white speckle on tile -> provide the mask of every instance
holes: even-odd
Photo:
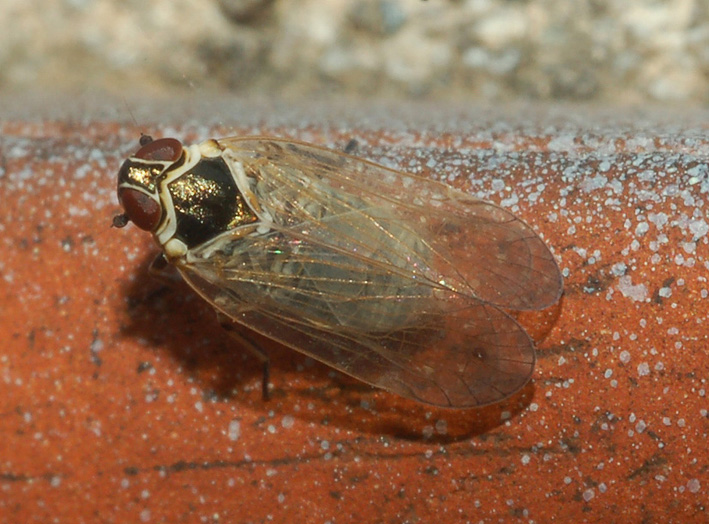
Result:
[[[547,146],[549,151],[558,151],[563,152],[574,151],[578,149],[574,136],[569,134],[559,134],[559,135],[550,140]],[[573,173],[573,170],[570,172]]]
[[[694,479],[689,480],[687,484],[687,489],[692,493],[697,493],[701,490],[701,485],[698,479],[694,478]]]
[[[448,430],[447,421],[442,419],[441,419],[437,421],[436,420],[435,426],[436,432],[442,435],[448,434],[447,433],[447,428]]]
[[[646,285],[642,284],[633,285],[631,276],[626,275],[619,278],[617,288],[625,297],[637,302],[643,302],[649,300],[649,294]]]
[[[583,492],[583,497],[584,501],[588,502],[594,498],[595,494],[593,489],[588,489]]]
[[[629,352],[625,350],[624,350],[620,352],[619,356],[620,362],[624,364],[628,364],[630,361],[631,356]]]
[[[519,202],[519,197],[515,194],[511,194],[508,198],[504,199],[501,201],[501,205],[506,208],[511,208],[518,204]]]
[[[705,220],[696,220],[690,221],[689,226],[689,231],[694,235],[694,242],[709,233],[709,226]]]
[[[622,262],[619,262],[614,264],[611,268],[611,272],[614,276],[618,276],[619,277],[625,275],[627,268],[626,264]]]
[[[650,368],[648,364],[646,363],[642,363],[638,365],[637,370],[639,376],[641,377],[646,376],[650,374]]]
[[[648,213],[648,220],[654,224],[659,231],[667,224],[669,219],[667,214],[663,212],[659,213]]]
[[[587,177],[583,179],[580,185],[581,190],[587,193],[591,192],[595,190],[604,188],[608,182],[608,178],[602,175],[598,175],[591,177]]]
[[[696,251],[696,243],[694,242],[682,242],[681,245],[682,249],[688,254],[694,254]]]
[[[100,339],[96,338],[91,342],[90,347],[90,351],[96,353],[101,352],[104,348],[104,342]]]
[[[237,441],[240,436],[240,420],[231,420],[228,426],[228,438],[232,441]]]

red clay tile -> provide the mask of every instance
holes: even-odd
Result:
[[[709,481],[707,311],[709,255],[705,201],[709,192],[707,127],[693,126],[680,115],[662,120],[629,116],[624,120],[573,114],[527,120],[468,112],[449,124],[439,119],[426,128],[409,122],[376,129],[377,123],[330,124],[314,119],[303,124],[230,127],[231,134],[259,131],[340,146],[353,136],[360,140],[360,155],[397,167],[447,179],[456,186],[503,204],[531,223],[554,249],[567,280],[564,301],[550,311],[521,317],[540,342],[534,381],[505,404],[465,411],[431,409],[363,385],[287,349],[272,347],[272,401],[261,401],[259,366],[221,331],[211,310],[182,285],[170,288],[148,276],[147,267],[156,251],[147,235],[133,227],[110,229],[111,218],[120,211],[115,199],[115,173],[126,153],[134,151],[138,133],[115,123],[28,122],[20,119],[0,121],[0,198],[4,205],[0,227],[3,241],[0,335],[5,342],[0,359],[0,522],[492,522],[516,520],[539,522],[704,522]],[[188,126],[154,130],[199,139],[228,133],[225,125],[213,128]]]

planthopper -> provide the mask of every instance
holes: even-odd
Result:
[[[372,385],[430,405],[460,408],[481,406],[500,401],[522,388],[531,377],[535,362],[534,342],[509,312],[543,309],[557,302],[562,292],[562,276],[551,252],[529,225],[499,206],[473,197],[439,182],[393,170],[348,154],[297,141],[264,137],[213,138],[189,147],[174,138],[152,139],[143,135],[140,149],[122,164],[118,177],[118,198],[125,212],[113,220],[118,228],[130,222],[151,233],[162,250],[161,260],[174,266],[187,283],[217,311],[223,325],[264,361],[264,395],[268,385],[268,357],[247,338],[254,331]]]

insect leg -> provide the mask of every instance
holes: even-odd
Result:
[[[353,138],[348,141],[343,150],[344,154],[354,154],[357,150],[359,148],[359,144],[357,140]]]
[[[234,322],[224,314],[217,312],[217,318],[222,328],[235,340],[250,353],[262,362],[263,368],[262,391],[262,396],[264,400],[269,400],[270,360],[268,354],[245,334],[243,328],[238,324]]]
[[[173,266],[169,263],[163,254],[159,254],[151,263],[148,269],[149,274],[166,285],[173,286],[182,280],[180,276]]]

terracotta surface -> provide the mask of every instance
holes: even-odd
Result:
[[[545,236],[566,276],[566,297],[553,311],[523,319],[540,341],[534,381],[503,405],[464,411],[432,409],[365,386],[287,349],[269,346],[272,354],[272,400],[260,399],[260,365],[221,331],[211,310],[183,286],[170,287],[149,277],[146,269],[156,251],[149,236],[133,227],[110,229],[111,218],[120,211],[115,199],[115,174],[125,155],[135,149],[138,132],[133,126],[90,118],[60,122],[17,118],[0,121],[0,199],[3,203],[0,326],[0,522],[504,522],[704,522],[709,489],[707,309],[709,305],[709,227],[704,210],[709,188],[707,129],[690,122],[708,122],[707,115],[652,117],[592,117],[571,111],[554,118],[515,118],[472,112],[448,123],[423,114],[409,120],[390,115],[390,127],[363,118],[329,123],[313,118],[245,126],[229,121],[213,127],[139,120],[151,133],[193,140],[245,132],[287,135],[341,148],[352,136],[360,141],[360,155],[397,167],[448,179],[452,184],[513,209]],[[429,117],[429,127],[413,123]]]

